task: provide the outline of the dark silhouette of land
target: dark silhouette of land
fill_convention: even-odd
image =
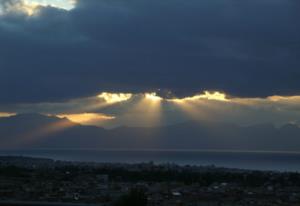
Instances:
[[[150,206],[154,205],[161,206],[193,205],[214,206],[226,205],[237,206],[248,206],[252,205],[267,206],[298,206],[300,202],[300,174],[293,172],[285,172],[259,171],[220,168],[209,166],[180,166],[173,164],[155,164],[151,162],[147,163],[133,164],[96,163],[76,162],[56,161],[49,159],[43,159],[20,157],[0,157],[0,205],[16,206],[31,205],[58,206],[69,203],[65,206],[83,206],[83,204],[114,206]]]
[[[128,148],[135,149],[188,149],[245,150],[282,151],[300,151],[300,128],[292,124],[287,124],[279,128],[277,128],[271,124],[265,124],[249,126],[241,126],[233,124],[219,122],[191,121],[163,127],[144,127],[120,127],[108,130],[103,128],[92,126],[85,126],[74,123],[65,118],[63,119],[36,114],[22,114],[14,116],[0,119],[0,140],[2,149],[13,149],[52,148],[75,148],[79,149],[84,148],[107,149],[107,148],[118,149]]]

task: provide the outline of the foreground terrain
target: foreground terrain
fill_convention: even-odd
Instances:
[[[164,206],[173,205],[209,206],[230,205],[261,205],[265,206],[272,205],[300,205],[300,173],[285,173],[266,171],[254,171],[234,169],[218,168],[211,166],[200,167],[196,166],[180,166],[171,164],[157,165],[153,163],[129,164],[123,164],[67,162],[45,159],[18,157],[0,157],[0,201],[1,205],[18,205],[26,203],[38,202],[39,205],[45,202],[55,204],[74,203],[98,205],[150,205],[160,205]]]

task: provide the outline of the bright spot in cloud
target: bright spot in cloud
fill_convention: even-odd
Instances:
[[[104,92],[99,95],[98,94],[98,98],[100,98],[104,99],[107,103],[111,104],[125,101],[129,100],[132,96],[132,94],[128,93],[112,93]]]
[[[70,10],[74,8],[76,3],[76,0],[18,0],[20,1],[16,1],[0,3],[0,16],[1,14],[14,13],[22,13],[27,15],[30,16],[34,15],[39,9],[41,7],[45,7],[49,6],[59,8],[59,9]]]
[[[157,95],[154,91],[153,93],[145,93],[145,98],[152,101],[160,101],[164,98],[162,98],[158,96]]]
[[[32,16],[35,12],[39,5],[37,4],[32,4],[34,3],[30,4],[25,3],[22,5],[19,6],[21,7],[17,8],[17,10],[24,11],[27,15]]]
[[[80,114],[64,114],[56,115],[61,118],[66,118],[73,122],[81,124],[85,124],[98,123],[102,121],[105,121],[115,119],[115,118],[116,117],[103,114],[97,113],[84,113]]]
[[[76,3],[76,0],[24,0],[24,4],[26,5],[39,6],[49,6],[63,9],[68,10],[70,10],[74,8]]]
[[[172,102],[182,103],[187,101],[191,101],[203,99],[209,100],[224,101],[229,101],[226,97],[226,95],[227,94],[216,91],[214,92],[204,91],[204,93],[203,94],[195,95],[196,96],[175,99],[170,99],[167,101],[174,101]]]

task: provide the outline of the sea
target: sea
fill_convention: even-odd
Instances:
[[[254,170],[290,172],[300,172],[300,153],[294,152],[275,152],[225,151],[193,151],[171,150],[102,150],[86,149],[82,150],[70,149],[40,149],[36,150],[0,150],[0,156],[18,156],[31,157],[50,158],[55,160],[89,162],[110,163],[143,163],[152,162],[156,164],[165,164],[169,163],[171,164],[186,165],[209,166]]]

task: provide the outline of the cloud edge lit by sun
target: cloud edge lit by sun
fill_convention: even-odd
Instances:
[[[47,0],[39,1],[41,0],[18,0],[20,1],[12,2],[4,2],[2,6],[0,4],[0,15],[2,15],[14,13],[19,13],[24,14],[28,16],[32,16],[36,15],[41,8],[47,7],[51,7],[61,9],[68,11],[73,9],[76,5],[76,0],[55,1]]]

